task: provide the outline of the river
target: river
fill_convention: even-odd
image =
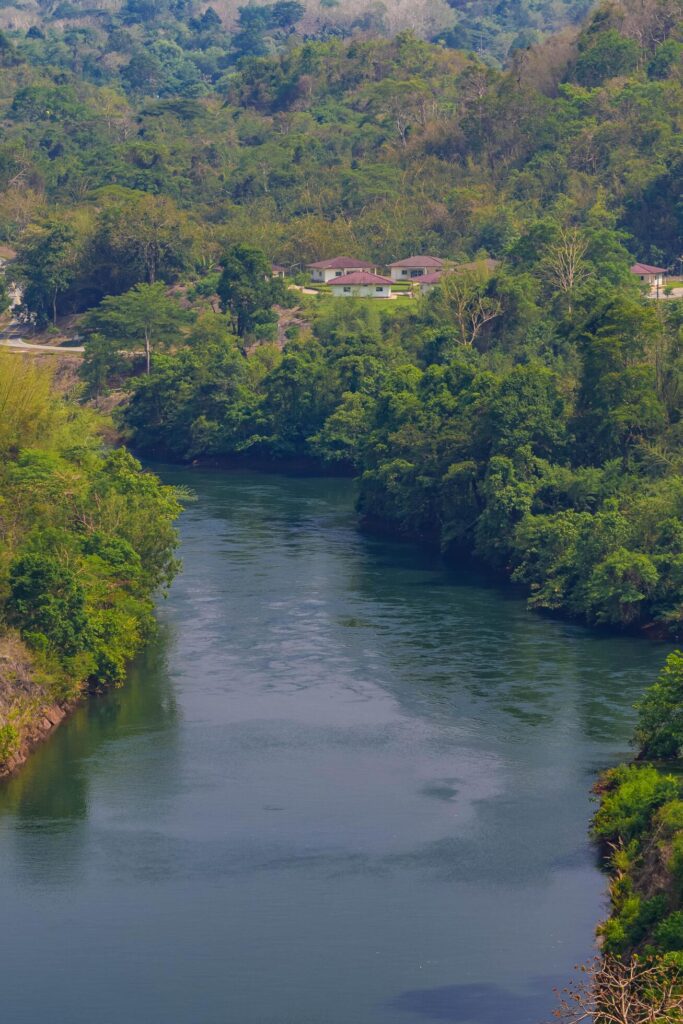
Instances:
[[[565,982],[574,963],[592,955],[594,926],[604,907],[605,885],[586,837],[595,772],[627,753],[633,703],[664,655],[642,640],[608,636],[530,614],[517,595],[414,547],[361,535],[355,529],[352,482],[169,468],[162,475],[198,492],[181,521],[183,571],[159,609],[160,635],[133,668],[126,687],[84,705],[0,792],[0,988],[3,1020],[16,1024],[532,1024],[549,1017],[553,985]]]

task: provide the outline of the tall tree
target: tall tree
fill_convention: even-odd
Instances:
[[[262,333],[269,334],[277,319],[272,309],[273,303],[284,296],[282,281],[273,278],[270,262],[262,251],[247,245],[232,246],[222,260],[223,269],[218,288],[222,309],[231,315],[234,330],[242,338],[260,328]]]
[[[85,329],[98,335],[97,344],[103,338],[109,341],[113,351],[124,349],[144,349],[146,372],[150,373],[152,354],[157,348],[170,346],[178,337],[181,326],[187,319],[185,312],[176,301],[167,295],[162,283],[148,284],[141,283],[122,295],[106,297],[97,309],[88,314]]]
[[[546,246],[543,262],[554,289],[563,296],[567,306],[567,312],[571,316],[575,293],[588,276],[588,268],[585,261],[588,243],[576,228],[562,228],[557,238]]]
[[[488,283],[490,275],[483,264],[481,268],[462,270],[444,274],[440,283],[435,303],[442,309],[446,319],[452,319],[456,327],[460,342],[463,346],[470,347],[474,346],[486,325],[501,315],[503,308],[501,300],[488,294]]]
[[[60,295],[64,293],[74,278],[77,257],[76,232],[62,221],[52,220],[29,229],[22,240],[15,268],[18,279],[23,283],[23,304],[26,310],[35,317],[38,324],[43,325],[51,319],[56,324],[58,312],[58,302]]]
[[[170,281],[191,262],[196,232],[186,215],[180,211],[172,199],[131,190],[112,189],[103,197],[106,204],[101,214],[92,247],[92,261],[110,280],[109,290],[113,291],[143,281],[153,285],[159,278]]]

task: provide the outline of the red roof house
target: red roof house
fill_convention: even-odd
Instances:
[[[359,271],[333,278],[329,283],[332,293],[336,296],[342,296],[349,297],[358,296],[380,298],[389,298],[391,294],[391,279],[366,271]]]
[[[642,282],[648,284],[653,292],[658,291],[659,287],[663,284],[663,280],[666,273],[666,269],[650,265],[644,263],[636,262],[630,269],[633,274],[638,276]]]
[[[443,275],[443,271],[437,271],[422,275],[416,280],[416,285],[419,285],[420,290],[425,293],[440,283]]]
[[[352,257],[341,256],[331,259],[314,262],[308,265],[313,282],[327,283],[333,278],[356,272],[367,271],[375,271],[375,267],[372,263]]]
[[[410,280],[441,269],[444,265],[445,261],[440,258],[427,255],[417,255],[389,264],[390,275],[393,281]]]
[[[632,273],[639,275],[662,275],[666,273],[666,268],[662,268],[638,262],[637,261],[630,269]]]

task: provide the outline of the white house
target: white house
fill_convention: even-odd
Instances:
[[[389,264],[389,268],[392,281],[408,281],[440,270],[443,268],[445,261],[439,258],[426,255],[420,256],[412,256],[402,260]]]
[[[630,268],[631,272],[639,277],[641,281],[649,285],[651,291],[657,292],[662,287],[666,269],[653,266],[638,262]]]
[[[308,265],[313,283],[326,283],[334,279],[345,275],[367,271],[374,273],[377,269],[374,265],[366,261],[344,256],[315,262]]]
[[[388,278],[366,271],[358,271],[335,278],[329,281],[330,290],[335,297],[357,297],[390,298],[392,281]]]
[[[272,277],[275,278],[284,279],[286,275],[286,268],[280,265],[273,263],[271,266]]]

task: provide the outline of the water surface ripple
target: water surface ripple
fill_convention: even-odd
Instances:
[[[128,686],[83,707],[0,793],[0,899],[3,951],[0,966],[3,1018],[15,1024],[423,1024],[535,1024],[552,1010],[552,990],[591,949],[605,890],[586,837],[593,773],[626,752],[634,701],[664,653],[639,640],[606,636],[528,614],[520,599],[470,572],[444,569],[436,557],[413,547],[361,536],[354,529],[353,486],[349,481],[164,469],[168,481],[192,485],[199,497],[181,519],[184,571],[159,609],[160,636],[131,671]]]

